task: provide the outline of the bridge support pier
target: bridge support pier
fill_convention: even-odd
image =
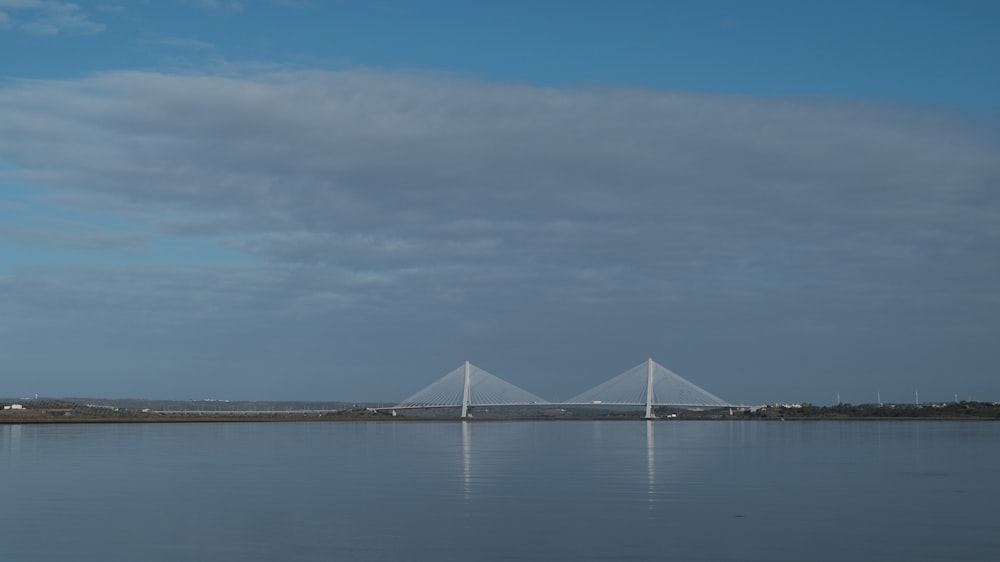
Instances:
[[[654,400],[653,380],[654,362],[650,357],[647,361],[647,381],[646,402],[646,406],[644,419],[649,420],[657,419],[656,418],[652,411]]]

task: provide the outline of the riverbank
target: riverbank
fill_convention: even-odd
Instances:
[[[395,411],[354,404],[342,409],[331,409],[329,404],[312,404],[307,408],[300,404],[255,403],[252,408],[203,410],[185,409],[158,410],[78,403],[64,400],[40,400],[22,404],[17,408],[0,410],[0,424],[206,423],[281,422],[313,422],[404,421],[408,422],[459,421],[458,408],[416,411]],[[1000,404],[965,401],[953,403],[917,405],[883,404],[816,406],[805,404],[764,406],[752,408],[724,408],[711,410],[658,407],[654,412],[659,421],[715,420],[746,421],[859,420],[863,421],[922,420],[961,421],[1000,421]],[[560,420],[642,420],[643,411],[633,408],[598,408],[588,407],[564,408],[557,405],[548,405],[544,408],[509,407],[505,408],[471,407],[470,421],[496,421],[519,420],[543,421]]]

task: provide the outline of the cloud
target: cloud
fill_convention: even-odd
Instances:
[[[53,221],[41,221],[30,226],[5,224],[0,226],[0,238],[8,242],[22,244],[33,247],[52,246],[62,248],[71,248],[94,251],[119,250],[140,250],[148,241],[146,235],[108,230],[91,224],[72,221],[57,220]],[[3,202],[0,202],[0,210],[3,210]]]
[[[182,0],[183,3],[201,9],[234,13],[242,11],[244,6],[240,0]]]
[[[308,8],[314,6],[310,0],[271,0],[271,3],[275,5],[284,7],[301,9],[302,8]]]
[[[2,0],[0,4],[0,8],[7,12],[0,12],[0,28],[9,28],[14,27],[14,21],[21,21],[16,26],[24,32],[35,35],[56,35],[65,32],[87,34],[96,34],[104,31],[106,25],[92,21],[89,17],[77,4],[66,2],[43,0]],[[10,15],[16,12],[19,19],[16,20]]]
[[[140,40],[139,43],[146,45],[161,46],[171,48],[193,50],[214,50],[216,46],[211,43],[194,38],[174,37],[163,37],[165,38]]]
[[[637,90],[559,91],[480,83],[442,76],[304,72],[228,78],[130,73],[110,74],[79,82],[30,84],[5,92],[5,136],[4,151],[31,180],[139,205],[158,204],[193,222],[210,213],[228,213],[243,220],[241,235],[260,229],[278,234],[263,252],[273,260],[292,259],[306,239],[286,232],[399,239],[428,253],[419,259],[446,258],[460,251],[454,241],[500,240],[520,253],[537,237],[558,244],[558,253],[582,260],[598,246],[632,263],[630,248],[663,247],[658,257],[681,253],[693,261],[708,247],[752,260],[754,244],[777,246],[789,261],[806,258],[820,244],[833,251],[898,255],[901,248],[883,237],[930,238],[977,237],[953,222],[956,212],[980,226],[996,206],[990,186],[997,173],[994,149],[973,127],[943,116],[825,102],[696,96]],[[879,253],[866,237],[878,234],[888,247]],[[668,242],[658,240],[665,232],[677,235]],[[921,224],[922,234],[907,230]],[[531,253],[549,251],[543,244]]]
[[[551,91],[422,75],[297,73],[235,78],[120,73],[81,82],[28,86],[8,96],[5,150],[32,180],[63,189],[81,189],[135,205],[160,205],[188,221],[224,212],[243,221],[225,224],[247,250],[272,262],[337,263],[342,266],[394,268],[415,261],[445,265],[455,262],[508,271],[561,260],[590,269],[626,265],[654,275],[678,266],[701,271],[714,286],[725,287],[735,273],[745,282],[770,284],[823,283],[818,270],[839,256],[882,268],[887,260],[907,260],[907,252],[954,252],[996,233],[984,228],[996,207],[988,188],[997,173],[993,150],[969,128],[940,117],[821,103],[702,97],[643,91]],[[753,275],[754,268],[769,267],[779,275]],[[467,250],[489,243],[490,253]],[[337,242],[369,240],[365,247]],[[966,218],[965,227],[955,223],[955,213]]]
[[[244,265],[111,269],[53,266],[45,271],[15,267],[5,283],[18,298],[7,310],[35,318],[59,317],[66,309],[100,311],[106,326],[131,326],[141,317],[168,330],[203,321],[236,335],[253,325],[286,326],[278,339],[295,350],[318,329],[348,342],[337,358],[357,367],[379,341],[429,365],[446,345],[493,355],[504,373],[500,350],[516,350],[523,358],[563,349],[578,356],[575,365],[619,363],[600,350],[615,347],[644,356],[670,333],[675,347],[704,350],[712,339],[740,353],[795,341],[798,355],[821,348],[833,334],[925,342],[932,337],[963,337],[1000,328],[985,312],[997,312],[1000,265],[992,258],[1000,245],[1000,164],[994,133],[956,115],[921,109],[817,99],[767,99],[626,88],[554,89],[476,81],[440,73],[353,71],[267,72],[218,76],[115,72],[78,80],[8,83],[0,92],[0,181],[54,190],[72,207],[113,213],[151,238],[194,236],[249,259]],[[65,237],[20,230],[23,243],[65,243]],[[786,342],[761,341],[766,333]]]
[[[45,0],[0,0],[0,8],[5,9],[15,9],[38,8],[42,7],[46,3]]]

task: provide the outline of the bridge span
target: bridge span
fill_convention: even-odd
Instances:
[[[655,419],[654,408],[660,406],[687,408],[731,408],[736,406],[703,389],[650,359],[564,402],[550,402],[467,362],[394,406],[377,409],[389,411],[421,409],[460,408],[460,418],[470,418],[470,407],[524,406],[592,406],[596,405],[622,407],[645,406],[645,419]]]

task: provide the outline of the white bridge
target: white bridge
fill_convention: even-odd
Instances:
[[[386,410],[445,408],[461,408],[461,418],[468,419],[470,407],[555,405],[562,406],[606,405],[611,406],[645,406],[645,419],[655,419],[653,409],[657,406],[669,406],[683,408],[725,408],[733,405],[701,388],[652,360],[648,360],[607,381],[580,394],[565,402],[549,402],[468,362],[454,370],[398,404]]]

